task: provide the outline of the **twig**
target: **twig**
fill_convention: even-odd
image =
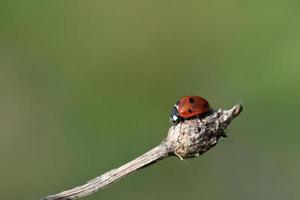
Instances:
[[[85,184],[63,192],[45,197],[41,200],[71,200],[86,196],[95,192],[100,189],[102,189],[125,176],[168,156],[175,155],[181,159],[190,158],[201,155],[217,144],[219,138],[225,135],[224,131],[232,120],[239,115],[242,110],[242,106],[238,104],[229,110],[221,110],[215,111],[210,115],[202,119],[191,119],[170,127],[167,137],[163,140],[161,144],[155,147],[139,157],[127,163],[116,169],[111,170],[89,181]]]

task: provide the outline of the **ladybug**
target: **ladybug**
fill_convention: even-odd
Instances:
[[[202,117],[211,112],[212,110],[207,100],[199,96],[184,96],[175,104],[171,111],[170,120],[171,124],[177,124],[187,119],[189,119],[197,117]]]

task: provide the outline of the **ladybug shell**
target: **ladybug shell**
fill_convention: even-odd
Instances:
[[[209,105],[208,101],[201,97],[197,96],[185,96],[180,99],[174,106],[171,112],[171,115],[170,120],[172,124],[175,124],[186,119],[188,119],[194,117],[198,117],[202,116],[210,111],[211,111],[210,105]]]
[[[212,110],[207,100],[199,96],[184,96],[175,104],[171,111],[170,120],[171,124],[176,124],[187,119],[189,119],[195,117],[202,117],[206,114],[210,112]]]
[[[208,112],[211,110],[210,106],[207,100],[199,96],[185,96],[180,99],[175,106],[176,106],[177,109],[180,116],[180,117],[185,118],[190,118],[195,116],[199,116]]]

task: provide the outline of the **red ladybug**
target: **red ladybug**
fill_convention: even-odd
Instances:
[[[172,124],[176,124],[186,119],[190,119],[196,117],[202,117],[209,113],[212,110],[207,100],[199,96],[184,96],[175,104],[171,111],[170,121]]]

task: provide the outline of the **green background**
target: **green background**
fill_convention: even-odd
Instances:
[[[231,0],[225,1],[114,1],[6,1],[0,0],[0,189],[1,199],[17,199],[28,200],[35,199],[76,186],[106,171],[121,165],[158,144],[166,134],[169,126],[168,116],[171,108],[180,96],[192,94],[206,97],[214,108],[228,108],[241,101],[245,110],[229,127],[229,137],[201,157],[184,162],[174,157],[140,171],[87,198],[91,200],[101,199],[174,200],[239,200],[244,199],[269,200],[279,199],[298,200],[300,183],[299,135],[300,67],[300,5],[299,1],[262,0],[242,1]]]

